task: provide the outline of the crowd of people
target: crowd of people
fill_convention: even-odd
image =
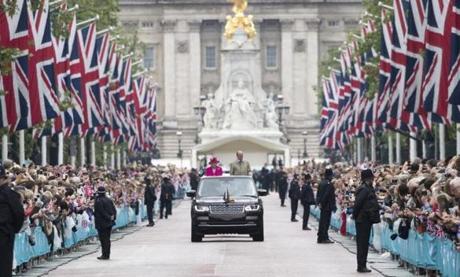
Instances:
[[[83,229],[87,229],[94,225],[97,230],[102,247],[102,256],[98,259],[110,259],[110,234],[116,219],[116,208],[131,207],[135,212],[138,224],[141,224],[140,209],[142,204],[147,205],[148,227],[154,226],[154,213],[158,214],[160,219],[167,219],[172,213],[172,201],[183,197],[191,185],[196,186],[199,177],[195,169],[189,172],[170,165],[165,167],[157,166],[132,166],[118,171],[92,167],[73,168],[69,166],[39,166],[32,164],[26,167],[18,165],[10,161],[5,161],[0,167],[0,246],[2,250],[0,256],[0,276],[10,276],[13,259],[13,254],[4,257],[4,249],[12,249],[14,245],[14,233],[24,233],[28,237],[28,242],[31,246],[35,245],[35,228],[41,228],[46,236],[50,249],[51,256],[59,250],[68,248],[74,232]]]

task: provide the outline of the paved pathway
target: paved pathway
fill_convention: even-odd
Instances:
[[[264,197],[265,211],[265,242],[255,242],[244,236],[222,237],[218,236],[207,238],[201,243],[190,243],[190,200],[183,201],[181,205],[174,210],[174,215],[167,220],[160,220],[154,228],[144,228],[113,243],[112,248],[112,261],[100,261],[96,259],[99,253],[94,253],[69,262],[50,272],[48,276],[56,276],[60,277],[69,276],[89,277],[106,276],[126,276],[130,277],[141,276],[169,276],[173,277],[190,276],[239,276],[264,277],[325,276],[329,277],[338,276],[364,276],[356,273],[355,256],[338,243],[331,245],[316,245],[316,231],[301,231],[301,222],[295,223],[290,223],[289,207],[281,208],[275,195]],[[382,276],[379,272],[374,272],[365,276]],[[397,267],[395,263],[390,263],[391,267]]]

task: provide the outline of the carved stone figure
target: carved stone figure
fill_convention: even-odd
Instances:
[[[208,94],[208,96],[207,100],[203,101],[203,105],[206,109],[206,112],[204,116],[204,127],[207,129],[216,129],[220,126],[218,126],[219,120],[219,110],[217,106],[216,105],[213,94]]]
[[[276,112],[276,108],[275,103],[273,99],[275,94],[271,93],[270,93],[265,101],[264,105],[265,111],[265,124],[267,128],[273,129],[277,129],[278,127],[278,116]]]
[[[223,128],[228,129],[249,129],[257,127],[257,117],[254,108],[256,104],[255,100],[252,94],[245,86],[244,82],[242,78],[239,78],[237,87],[233,89],[225,103],[224,110],[225,108],[225,118],[223,124]]]

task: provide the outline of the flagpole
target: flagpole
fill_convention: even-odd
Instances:
[[[410,144],[410,161],[413,162],[417,159],[418,154],[417,153],[417,141],[415,139],[411,138],[409,138]],[[417,134],[415,132],[411,132],[411,137],[416,137]]]
[[[392,133],[390,132],[388,132],[388,151],[389,163],[390,165],[394,164],[394,157],[393,146],[393,142]]]
[[[5,134],[3,135],[2,136],[2,161],[4,161],[8,159],[8,136],[9,135]]]
[[[25,137],[24,130],[20,130],[18,134],[19,136],[19,162],[22,167],[25,163]]]
[[[374,133],[371,137],[371,160],[372,162],[376,162],[377,159],[376,154],[376,137]]]
[[[91,162],[90,160],[91,166],[95,167],[96,165],[96,147],[94,139],[91,139],[91,143],[90,147],[91,147],[90,152]]]
[[[85,137],[81,137],[83,138],[80,138],[80,164],[83,168],[85,166],[86,162],[85,139]]]
[[[41,164],[42,166],[46,166],[47,162],[47,138],[46,136],[42,136],[41,139]]]
[[[440,124],[439,127],[439,146],[440,160],[445,160],[446,158],[445,140],[445,126],[444,124]]]
[[[457,155],[460,155],[460,124],[457,124],[456,127],[457,128],[456,135],[456,143]]]
[[[103,166],[106,170],[107,166],[107,146],[104,142],[103,147]]]
[[[63,132],[62,132],[58,134],[58,165],[60,165],[64,164],[64,136]]]
[[[398,131],[396,134],[396,162],[397,164],[401,164],[401,135]]]

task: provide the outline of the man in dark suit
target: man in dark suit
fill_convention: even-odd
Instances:
[[[111,245],[111,241],[110,240],[112,228],[115,224],[116,216],[117,212],[115,207],[113,201],[106,196],[106,192],[105,187],[100,186],[97,191],[97,195],[94,206],[95,226],[98,233],[99,238],[101,245],[102,251],[102,255],[97,259],[102,260],[110,260]]]
[[[371,229],[373,224],[380,222],[379,206],[373,185],[374,176],[372,170],[366,169],[361,172],[361,184],[356,193],[352,216],[355,220],[356,230],[357,256],[357,271],[361,273],[368,273],[372,271],[367,268],[367,259]]]
[[[317,194],[317,204],[320,209],[320,218],[319,225],[317,243],[334,243],[329,238],[328,231],[330,224],[332,212],[336,210],[335,188],[332,183],[333,175],[332,169],[328,168],[324,172],[325,177],[320,183]]]
[[[279,174],[278,183],[278,189],[279,197],[281,201],[281,207],[285,207],[285,201],[288,188],[288,178],[287,174],[284,170],[280,170]]]
[[[310,205],[314,205],[315,201],[313,191],[311,184],[311,179],[312,179],[310,174],[304,174],[304,180],[303,185],[301,189],[301,196],[300,201],[303,206],[303,222],[302,226],[303,230],[307,230],[307,231],[311,230],[308,226],[309,217],[310,213]]]
[[[291,222],[297,222],[296,216],[297,212],[299,199],[300,199],[300,195],[301,191],[300,190],[299,179],[297,174],[295,174],[293,179],[290,185],[289,193],[289,197],[291,200]]]
[[[155,189],[152,185],[152,181],[150,177],[146,177],[145,180],[146,185],[144,193],[144,202],[146,206],[147,210],[147,215],[149,223],[146,227],[154,227],[153,212],[155,202],[157,199],[155,191]]]
[[[160,202],[160,220],[161,218],[162,220],[163,216],[167,219],[169,214],[170,216],[172,213],[172,202],[175,191],[174,185],[171,183],[170,179],[171,177],[167,174],[163,176],[163,182],[161,187]],[[166,213],[165,211],[166,208]]]
[[[24,221],[24,211],[20,195],[9,188],[10,182],[7,176],[3,165],[0,165],[0,276],[4,277],[8,277],[12,276],[14,240],[15,242],[15,234],[18,233],[22,226]]]

